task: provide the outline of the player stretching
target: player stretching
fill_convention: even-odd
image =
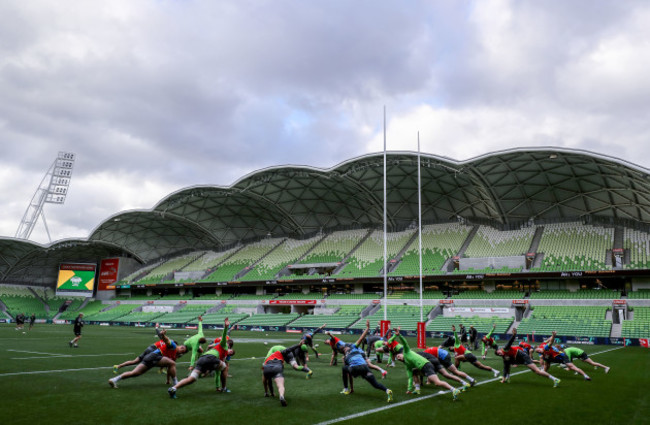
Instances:
[[[156,349],[143,357],[142,361],[132,370],[121,374],[107,381],[112,388],[118,388],[117,382],[121,380],[132,378],[143,374],[153,367],[158,366],[168,368],[168,375],[176,384],[176,365],[175,360],[177,356],[186,352],[186,347],[182,345],[179,346],[167,336],[165,331],[160,331],[161,340],[156,343]]]
[[[598,367],[603,368],[606,374],[610,371],[610,367],[604,365],[596,362],[589,358],[589,357],[585,351],[579,348],[575,347],[568,347],[563,350],[566,355],[567,355],[570,362],[573,362],[573,359],[579,359],[586,363],[598,368]]]
[[[420,390],[420,384],[413,385],[413,376],[414,372],[420,372],[427,377],[427,382],[437,385],[449,390],[452,394],[454,401],[462,391],[439,379],[433,366],[428,360],[410,349],[407,341],[400,333],[400,326],[395,331],[395,336],[400,342],[403,347],[403,352],[396,355],[396,359],[404,363],[408,380],[407,392],[418,394]]]
[[[452,325],[452,329],[454,336],[455,367],[458,368],[460,367],[460,362],[468,362],[477,368],[493,372],[495,378],[499,375],[499,371],[490,367],[479,362],[475,355],[466,349],[464,345],[461,345],[461,341],[458,337],[456,330],[455,325]]]
[[[473,386],[476,384],[476,380],[467,374],[459,370],[453,365],[451,361],[451,357],[448,351],[438,347],[431,347],[426,349],[425,348],[425,352],[432,355],[438,359],[442,366],[452,373],[460,378],[459,382],[461,382],[465,388],[468,386],[467,382],[463,380],[463,378],[469,381],[469,385]]]
[[[191,353],[190,364],[188,368],[191,372],[193,369],[196,361],[198,357],[203,351],[201,345],[207,341],[204,335],[202,325],[202,316],[198,316],[198,332],[194,335],[183,342],[183,344],[186,348],[187,351]]]
[[[325,322],[322,326],[312,331],[308,331],[303,334],[302,338],[304,342],[304,344],[311,348],[315,354],[318,359],[319,355],[318,351],[314,348],[313,341],[313,335],[323,330],[326,325],[326,323]],[[305,359],[308,361],[308,357]]]
[[[196,362],[196,364],[192,369],[191,374],[168,389],[169,396],[173,399],[177,398],[177,390],[187,385],[193,384],[201,375],[214,371],[218,375],[226,369],[226,363],[219,359],[220,353],[213,344]]]
[[[395,361],[397,354],[403,353],[404,349],[403,347],[396,338],[396,335],[394,335],[386,341],[386,340],[392,331],[389,327],[382,341],[383,346],[381,350],[377,349],[375,350],[379,353],[380,352],[391,354],[388,361],[388,367],[395,367]]]
[[[344,343],[338,338],[334,336],[328,331],[324,333],[326,333],[329,337],[325,342],[331,347],[332,351],[330,362],[330,366],[334,366],[337,365],[337,360],[338,354],[343,354],[342,349]]]
[[[367,319],[366,324],[366,328],[360,338],[353,344],[345,344],[343,349],[344,355],[344,365],[342,369],[343,391],[340,393],[348,395],[352,393],[352,381],[354,377],[360,377],[370,383],[373,387],[386,393],[388,402],[393,401],[393,392],[382,384],[377,381],[374,375],[370,370],[370,367],[377,369],[378,367],[370,363],[363,349],[359,347],[369,331],[369,322]],[[385,376],[386,372],[382,370],[382,376]]]
[[[146,355],[154,351],[159,347],[154,343],[145,349],[142,354],[138,355],[137,357],[132,360],[127,361],[120,364],[113,365],[113,373],[117,374],[120,369],[127,366],[135,365],[141,362]],[[157,337],[161,340],[162,338],[161,330],[159,326],[157,322],[154,329]],[[161,368],[161,374],[165,368]],[[168,381],[170,379],[168,375]]]
[[[557,332],[553,331],[552,335],[547,343],[543,345],[542,351],[544,362],[544,370],[548,371],[551,363],[554,363],[562,365],[575,372],[581,374],[586,381],[591,381],[591,378],[581,369],[574,365],[566,354],[556,347],[552,346]]]
[[[461,384],[462,386],[461,390],[465,391],[470,385],[459,377],[448,372],[446,368],[441,364],[437,357],[429,353],[423,351],[417,353],[429,361],[433,365],[435,372],[439,374],[448,379],[453,380]]]
[[[228,335],[230,323],[227,317],[224,320],[224,328],[221,337],[215,338],[214,343],[208,346],[208,349],[215,349],[218,353],[219,360],[225,364],[225,367],[215,374],[215,383],[216,391],[225,393],[229,393],[230,391],[226,386],[227,377],[229,368],[228,364],[230,359],[236,352],[231,348],[234,346],[234,342]]]
[[[484,336],[481,340],[482,348],[482,359],[485,360],[488,349],[492,347],[496,347],[495,341],[492,335],[496,328],[496,324],[493,324],[492,328],[488,334]]]
[[[283,407],[287,406],[285,395],[284,377],[283,373],[284,369],[284,362],[289,363],[296,370],[307,373],[306,379],[309,379],[313,373],[307,366],[299,366],[293,356],[292,352],[303,344],[302,340],[301,342],[288,348],[279,345],[271,347],[267,354],[262,367],[263,373],[262,381],[265,393],[265,397],[274,397],[273,382],[276,384],[280,402]]]
[[[551,375],[545,371],[540,369],[536,366],[528,355],[524,352],[522,348],[518,346],[512,347],[514,341],[518,330],[514,327],[512,335],[508,342],[503,349],[499,348],[495,351],[497,355],[503,358],[504,366],[503,376],[501,380],[501,383],[509,382],[510,376],[510,367],[514,364],[524,364],[535,373],[543,377],[550,378],[553,382],[555,387],[559,386],[560,380]]]

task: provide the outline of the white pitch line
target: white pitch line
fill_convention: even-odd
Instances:
[[[53,356],[57,356],[60,354],[54,353],[37,352],[31,351],[19,350],[11,349],[7,349],[7,351],[22,353],[33,354],[49,355]]]
[[[35,374],[54,373],[72,372],[79,371],[95,370],[108,369],[112,369],[112,365],[107,367],[96,367],[90,368],[72,369],[50,370],[36,371],[24,372],[20,372],[6,373],[0,374],[0,377],[8,376],[27,375]]]
[[[10,376],[27,375],[37,374],[58,373],[69,372],[84,371],[93,370],[112,369],[112,366],[106,366],[102,367],[84,368],[72,369],[50,370],[32,371],[20,372],[0,373],[0,377]],[[252,357],[250,358],[239,358],[231,359],[231,361],[256,360],[263,360],[263,357]],[[177,362],[177,364],[189,364],[189,360],[184,362]],[[85,355],[69,355],[72,357],[81,357]],[[105,354],[108,355],[119,355],[117,354]],[[86,355],[89,356],[96,356],[94,355]],[[44,357],[47,358],[54,358],[52,357]],[[126,353],[129,354],[134,354],[132,353]]]
[[[365,416],[412,403],[447,394],[450,394],[449,390],[439,394],[439,392],[409,400],[392,404],[386,406],[357,413],[350,415],[329,420],[315,424],[316,425],[329,425]],[[605,353],[623,348],[622,346],[621,346],[595,353],[588,354],[591,356]],[[501,379],[501,377],[497,377],[477,383],[477,386],[497,381]],[[526,373],[532,372],[529,368],[515,373],[510,374],[510,376],[514,376]]]
[[[38,359],[42,359],[47,358],[45,359],[56,358],[63,358],[70,357],[68,358],[87,357],[97,357],[116,356],[120,356],[133,355],[136,353],[117,353],[113,354],[82,354],[78,355],[68,354],[51,354],[46,357],[44,356],[23,357],[15,358],[10,358],[10,360],[21,360]],[[47,354],[46,352],[42,354]]]

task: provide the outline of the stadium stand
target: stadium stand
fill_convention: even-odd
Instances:
[[[518,333],[523,334],[530,334],[535,333],[539,335],[550,335],[553,331],[557,331],[558,335],[571,336],[579,336],[610,337],[612,322],[606,319],[607,307],[569,306],[535,306],[530,317],[522,319],[518,327]]]
[[[211,251],[206,251],[201,255],[194,261],[183,268],[182,270],[190,272],[195,271],[206,271],[215,267],[226,258],[227,258],[242,247],[240,246],[223,251],[219,252]]]
[[[313,248],[305,254],[303,258],[298,260],[296,264],[303,265],[340,263],[363,239],[368,233],[368,229],[358,229],[354,230],[335,231],[329,234],[313,246]],[[306,273],[300,273],[294,272],[282,278],[291,280],[302,279],[310,279],[326,275],[318,272],[318,270],[313,270]]]
[[[384,266],[384,235],[382,230],[375,230],[371,234],[346,260],[346,265],[340,272],[335,275],[338,277],[362,277],[379,276]],[[394,258],[412,237],[415,231],[412,229],[400,232],[388,233],[386,237],[387,247],[387,260]]]
[[[236,294],[231,297],[232,300],[239,300],[237,301],[246,300],[268,300],[273,299],[277,297],[277,294],[266,294],[262,295],[250,294]]]
[[[488,292],[480,290],[471,290],[467,291],[464,291],[454,295],[450,298],[455,299],[521,299],[525,298],[526,293],[521,291],[513,290],[496,290],[492,292]]]
[[[343,306],[336,313],[331,315],[313,314],[304,315],[291,323],[290,327],[316,328],[321,326],[325,323],[327,323],[326,329],[344,329],[348,327],[358,320],[359,320],[361,311],[366,307],[364,306]]]
[[[173,282],[173,272],[179,270],[195,261],[198,258],[204,254],[204,251],[198,251],[196,252],[192,252],[166,261],[151,269],[145,276],[140,278],[135,281],[139,284]]]
[[[392,299],[408,299],[415,300],[420,298],[420,295],[418,291],[395,291],[389,294],[388,294],[387,298]],[[425,299],[443,299],[447,297],[441,292],[439,291],[434,291],[424,290],[422,298]]]
[[[238,323],[236,324],[243,326],[284,326],[297,319],[297,318],[301,316],[297,313],[290,313],[284,314],[279,313],[275,314],[254,314]]]
[[[542,265],[530,269],[536,271],[604,270],[611,269],[611,265],[606,265],[606,255],[613,245],[614,229],[582,224],[577,222],[546,224],[537,251],[544,254]]]
[[[117,305],[107,306],[111,308],[98,312],[94,314],[84,315],[84,321],[95,321],[104,322],[117,321],[128,314],[133,310],[142,306],[135,304],[121,304]]]
[[[427,331],[450,333],[452,332],[451,328],[453,324],[458,328],[460,324],[463,324],[468,330],[470,326],[474,326],[477,331],[482,334],[487,334],[492,328],[493,324],[496,324],[495,332],[505,334],[513,322],[514,318],[484,317],[480,317],[476,316],[472,317],[460,317],[462,316],[447,317],[440,315],[431,320],[427,325]]]
[[[471,230],[471,226],[467,226],[459,223],[447,223],[445,224],[436,224],[426,225],[422,227],[422,267],[423,275],[433,275],[446,273],[440,269],[447,260],[457,254]],[[420,270],[419,263],[419,236],[417,236],[410,245],[402,257],[397,267],[388,274],[391,276],[400,276],[419,275]]]
[[[214,294],[195,294],[194,299],[203,301],[206,300],[227,300],[232,298],[233,294],[218,294],[220,295]]]
[[[620,298],[620,291],[589,289],[581,289],[574,292],[567,290],[551,290],[535,291],[530,294],[530,299],[608,299],[615,299]]]
[[[317,236],[304,240],[287,239],[274,249],[257,263],[252,270],[242,277],[241,281],[262,280],[270,280],[275,279],[277,274],[288,265],[294,263],[318,242],[323,236]]]
[[[80,312],[84,314],[84,319],[87,320],[89,319],[87,318],[98,313],[102,310],[110,307],[99,300],[93,300],[95,301],[90,301],[82,308],[76,309],[70,307],[57,318],[63,320],[72,320],[76,318]]]
[[[123,322],[140,323],[153,323],[157,321],[161,317],[166,314],[162,312],[146,312],[140,311],[136,312],[131,310],[131,312],[119,318],[119,321]]]
[[[178,310],[161,315],[157,320],[157,322],[171,324],[184,324],[196,319],[214,306],[210,304],[187,304]]]
[[[627,292],[627,297],[630,299],[650,299],[650,289],[638,289],[638,290],[631,292]]]
[[[249,305],[240,305],[226,305],[221,308],[219,308],[215,311],[211,308],[202,317],[204,325],[223,325],[225,318],[229,318],[231,325],[236,324],[245,318],[249,317],[249,314],[237,312],[237,309],[255,309],[256,305],[253,304]],[[194,325],[198,324],[198,319],[192,319],[188,323]]]
[[[49,318],[49,314],[46,309],[44,303],[39,298],[35,297],[31,291],[27,288],[20,288],[9,286],[0,286],[0,301],[6,306],[6,310],[8,314],[15,318],[17,314],[22,313],[29,317],[33,312],[37,319],[45,319]]]
[[[346,294],[342,293],[334,293],[328,295],[327,299],[330,300],[374,300],[383,298],[383,294],[375,293]]]
[[[204,281],[216,281],[218,282],[233,281],[235,277],[260,259],[283,240],[282,238],[267,238],[256,242],[246,245],[232,255],[217,266],[217,269],[206,277],[199,280]]]
[[[464,254],[468,257],[503,257],[521,255],[525,255],[529,249],[537,227],[532,226],[510,231],[501,231],[489,226],[479,226],[478,231],[472,239]]]
[[[629,252],[630,260],[628,264],[625,264],[625,268],[630,269],[650,269],[650,233],[639,231],[627,228],[624,229],[624,249]]]
[[[650,338],[650,307],[634,307],[633,312],[633,320],[624,320],[622,323],[621,336],[625,338]]]
[[[387,320],[391,321],[391,327],[395,328],[399,326],[403,329],[412,331],[417,329],[417,324],[420,320],[420,308],[416,306],[390,306],[388,309]],[[359,321],[350,327],[352,329],[365,329],[365,320],[370,320],[371,329],[379,325],[380,321],[384,319],[384,307],[382,306],[375,311],[375,312]],[[423,315],[423,320],[426,321],[428,315],[433,308],[430,306],[424,306]]]
[[[276,298],[278,299],[295,300],[320,300],[325,297],[323,293],[319,292],[311,292],[306,294],[299,292],[295,292],[291,293],[287,293]]]
[[[299,264],[329,263],[342,261],[345,256],[361,241],[368,231],[367,229],[356,229],[358,230],[335,231],[328,235],[309,252],[303,259],[299,261]]]

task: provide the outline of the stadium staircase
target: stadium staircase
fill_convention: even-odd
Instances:
[[[346,262],[359,247],[371,236],[374,230],[373,228],[367,230],[369,231],[366,234],[353,248],[341,261],[341,263],[334,271],[333,269],[332,275],[336,275],[337,274],[347,266],[347,262]]]
[[[249,272],[255,268],[258,264],[262,262],[263,259],[269,255],[274,251],[280,247],[288,238],[283,238],[267,252],[248,267],[247,267],[235,275],[233,280],[239,280]]]
[[[620,324],[613,323],[611,329],[610,337],[613,338],[618,338],[622,336],[622,324],[618,323]]]
[[[398,254],[391,259],[388,260],[388,271],[389,273],[396,269],[399,265],[403,256],[410,247],[413,242],[418,238],[418,232],[414,232],[411,238],[407,241],[403,247],[398,253]],[[379,274],[384,274],[384,268],[382,267]]]
[[[515,320],[507,330],[506,334],[511,334],[513,329],[516,328],[518,328],[521,321],[519,321]]]
[[[28,291],[32,293],[34,297],[42,303],[47,315],[48,317],[50,313],[50,307],[48,303],[31,287],[28,287]]]
[[[538,247],[544,231],[544,226],[538,226],[533,236],[528,252],[537,252]]]
[[[529,253],[535,253],[535,257],[534,257],[532,262],[529,266],[529,268],[538,267],[542,265],[543,258],[544,254],[537,252],[544,230],[544,226],[538,226],[532,239],[530,246],[528,250]]]
[[[303,255],[296,259],[293,263],[298,264],[303,260],[309,256],[323,241],[327,238],[328,234],[323,233],[321,238],[310,247]],[[289,276],[293,273],[288,269],[291,264],[286,264],[285,267],[278,272],[276,278],[280,278]]]
[[[458,257],[462,257],[467,249],[471,243],[474,237],[478,232],[478,231],[480,227],[481,226],[475,225],[467,236],[466,240],[464,242],[460,248],[457,254]]]

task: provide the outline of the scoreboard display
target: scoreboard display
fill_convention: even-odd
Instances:
[[[83,296],[90,297],[94,294],[96,272],[97,264],[75,263],[63,263],[59,265],[58,281],[57,279],[56,295],[69,296]]]

